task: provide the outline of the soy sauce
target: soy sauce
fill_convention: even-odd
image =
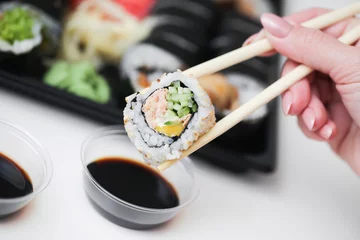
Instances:
[[[133,160],[121,158],[104,158],[91,163],[87,167],[93,178],[107,191],[118,198],[132,204],[143,207],[159,209],[171,208],[179,205],[179,199],[173,186],[157,172],[144,164],[133,161]]]
[[[0,199],[8,199],[20,197],[27,195],[33,192],[33,188],[30,177],[25,170],[24,170],[11,159],[4,154],[0,153]]]

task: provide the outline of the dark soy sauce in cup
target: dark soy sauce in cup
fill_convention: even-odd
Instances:
[[[10,199],[24,196],[29,194],[33,192],[33,188],[30,177],[25,170],[24,170],[11,159],[4,154],[0,153],[0,199]]]
[[[175,207],[179,205],[179,199],[175,189],[167,180],[154,170],[144,164],[133,161],[133,160],[121,158],[103,158],[89,164],[87,167],[90,173],[100,186],[101,186],[107,191],[118,198],[132,204],[143,207],[157,209],[163,209]]]

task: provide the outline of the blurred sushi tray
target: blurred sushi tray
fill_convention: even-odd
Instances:
[[[264,12],[274,12],[281,15],[281,1],[277,0],[67,0],[33,0],[29,1],[0,1],[0,87],[38,100],[105,124],[123,124],[123,109],[125,105],[125,97],[147,86],[165,72],[172,72],[178,69],[183,70],[241,46],[248,37],[262,29],[258,17]],[[266,173],[272,172],[276,167],[276,105],[274,101],[257,111],[229,131],[194,153],[209,163],[235,173],[244,172],[251,169]],[[215,107],[217,120],[222,118],[258,93],[277,78],[278,56],[253,58],[218,73],[200,78],[199,82],[209,95]]]

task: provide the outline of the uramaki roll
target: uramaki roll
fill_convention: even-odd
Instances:
[[[129,99],[124,110],[124,125],[129,137],[136,147],[143,155],[148,164],[155,166],[165,161],[172,160],[179,158],[182,152],[187,149],[201,136],[210,130],[215,125],[215,110],[209,97],[195,78],[187,77],[179,70],[175,72],[162,75],[160,79],[153,82],[149,88],[137,93]]]

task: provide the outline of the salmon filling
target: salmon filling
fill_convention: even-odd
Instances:
[[[169,87],[157,90],[150,96],[146,100],[142,108],[146,121],[150,128],[169,137],[179,137],[186,127],[190,120],[192,115],[197,111],[198,107],[194,100],[192,91],[189,88],[181,86],[180,81],[174,81]]]

